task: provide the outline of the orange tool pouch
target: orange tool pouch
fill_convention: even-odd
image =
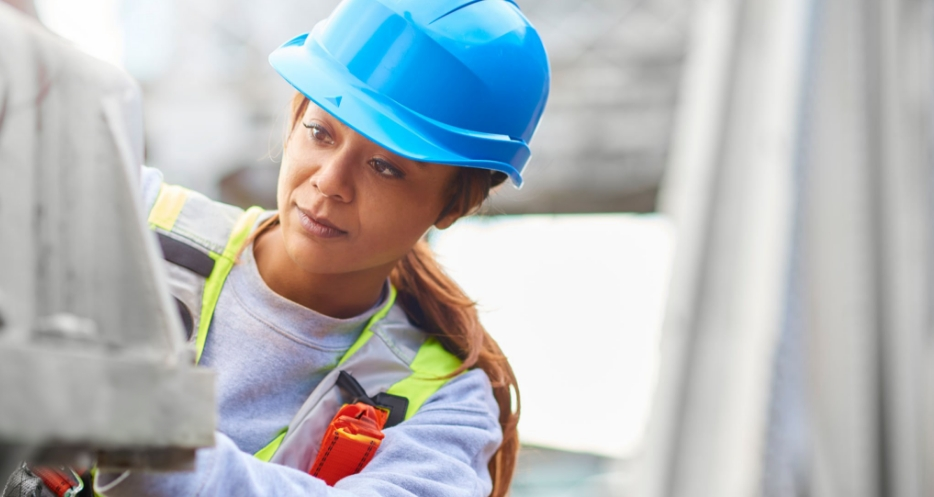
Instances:
[[[372,458],[384,437],[382,430],[387,418],[386,411],[358,402],[354,404],[347,404],[342,407],[330,424],[326,432],[316,459],[309,471],[310,474],[323,480],[330,486],[345,477],[359,472]]]
[[[338,386],[353,397],[353,401],[342,406],[329,425],[322,440],[320,449],[314,462],[308,470],[310,474],[323,480],[331,487],[343,478],[360,472],[372,459],[384,438],[383,429],[393,426],[404,419],[408,403],[406,398],[382,393],[370,399],[356,380],[348,373],[341,371],[337,381]]]

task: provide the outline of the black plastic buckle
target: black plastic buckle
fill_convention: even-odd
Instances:
[[[353,399],[351,403],[360,402],[379,409],[387,410],[389,414],[386,422],[383,428],[388,428],[399,424],[404,421],[408,406],[408,399],[404,397],[382,392],[373,397],[367,396],[366,392],[356,379],[344,370],[340,371],[336,382],[337,386],[346,392]]]

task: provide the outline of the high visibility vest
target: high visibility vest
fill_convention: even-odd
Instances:
[[[436,340],[412,325],[401,308],[395,304],[396,290],[391,287],[384,306],[369,320],[360,336],[344,355],[336,368],[323,378],[287,426],[265,447],[254,455],[259,459],[306,471],[315,459],[323,437],[331,421],[342,405],[352,400],[336,384],[341,370],[351,374],[370,397],[383,392],[408,399],[404,419],[410,419],[431,395],[445,384],[462,363]],[[165,257],[170,289],[177,301],[196,344],[196,361],[200,360],[214,311],[227,276],[236,262],[236,258],[264,211],[256,206],[246,210],[215,202],[200,194],[177,186],[163,184],[150,211],[148,222],[157,235]]]

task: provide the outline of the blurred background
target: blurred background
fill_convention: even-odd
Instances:
[[[932,140],[931,57],[934,10],[929,0],[520,0],[518,4],[541,33],[553,67],[552,93],[537,135],[524,189],[501,188],[480,215],[430,236],[443,265],[479,304],[482,320],[510,358],[522,387],[522,450],[512,495],[529,496],[934,495],[934,435],[928,357],[931,345]],[[90,54],[125,68],[143,87],[147,164],[163,170],[166,179],[240,206],[273,207],[286,107],[293,91],[265,62],[272,49],[326,17],[337,0],[33,0],[7,0]],[[494,248],[504,246],[519,257],[502,258]]]

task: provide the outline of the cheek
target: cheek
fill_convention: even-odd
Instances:
[[[373,245],[387,246],[392,245],[406,251],[433,225],[442,207],[437,200],[428,196],[407,194],[409,195],[388,196],[372,195],[363,197],[365,205],[361,205],[360,216],[361,222],[365,231],[372,234],[370,238]]]

